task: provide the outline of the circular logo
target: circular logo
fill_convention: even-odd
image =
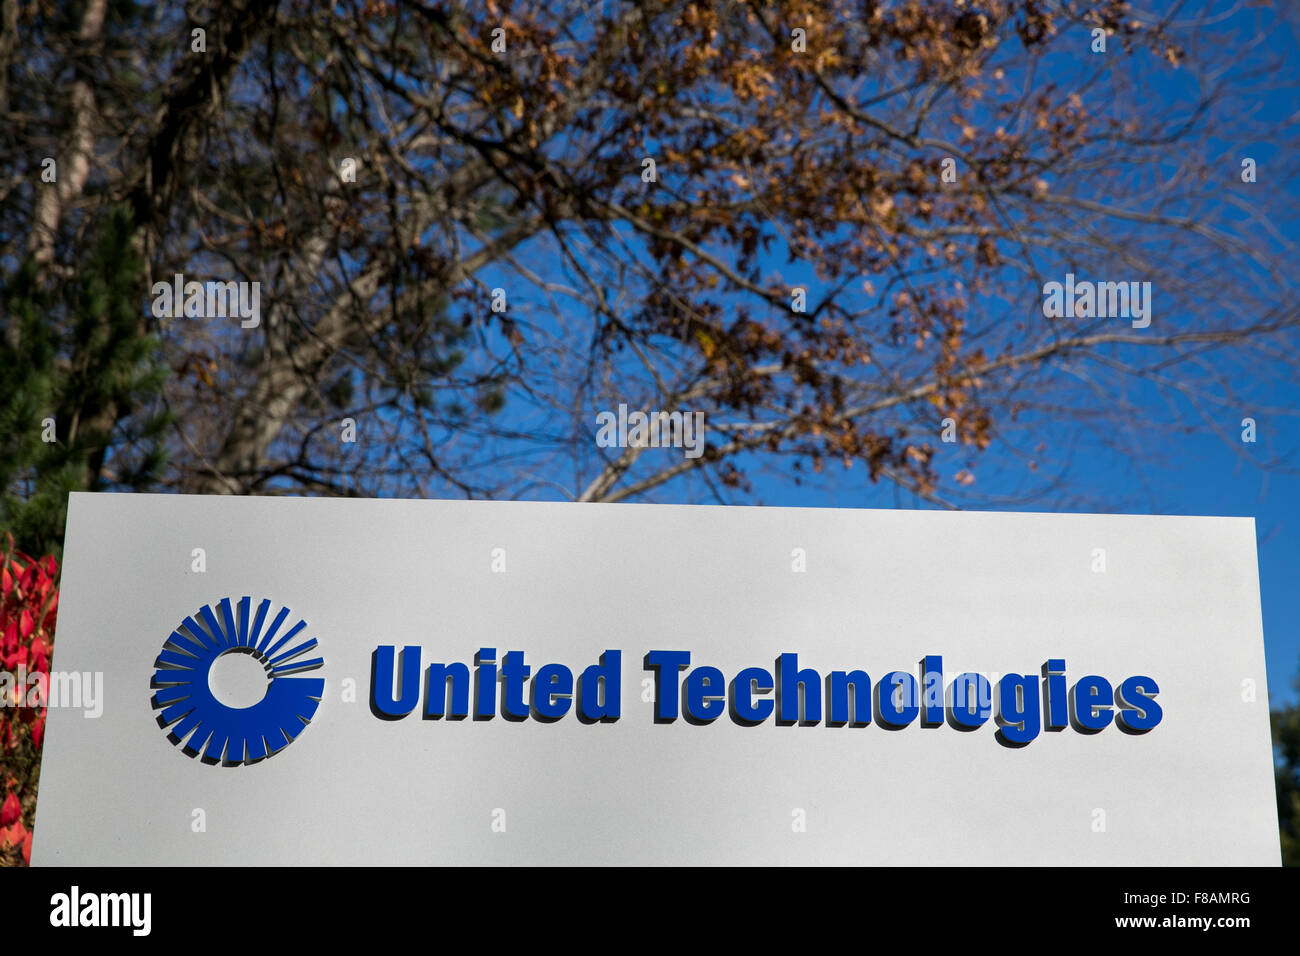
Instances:
[[[281,632],[291,612],[283,606],[269,622],[270,600],[262,600],[255,613],[251,613],[251,599],[244,596],[234,609],[228,597],[218,602],[216,613],[209,604],[187,617],[171,634],[155,662],[152,704],[160,727],[168,730],[168,738],[191,756],[201,755],[204,763],[232,766],[256,762],[276,753],[291,743],[312,719],[324,692],[324,678],[293,676],[324,666],[322,657],[301,657],[318,645],[315,638],[294,643],[306,626],[304,619]],[[226,655],[245,655],[265,671],[265,687],[262,695],[247,706],[231,706],[231,694],[223,694],[224,702],[213,692],[214,671],[237,674]],[[245,680],[244,695],[250,694]]]

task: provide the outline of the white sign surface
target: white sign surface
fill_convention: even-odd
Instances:
[[[666,506],[74,494],[71,500],[53,671],[102,683],[102,701],[50,707],[32,858],[36,864],[352,864],[1279,864],[1279,852],[1253,520],[1249,519]]]

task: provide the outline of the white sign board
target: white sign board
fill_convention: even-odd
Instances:
[[[32,860],[38,864],[1139,864],[1278,865],[1279,850],[1253,522],[1249,519],[718,507],[74,494],[71,500],[53,669],[64,681],[48,721]]]

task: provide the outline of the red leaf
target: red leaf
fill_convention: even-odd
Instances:
[[[10,793],[5,799],[0,807],[0,826],[8,826],[21,817],[21,806],[15,793]]]
[[[22,846],[22,855],[24,863],[30,866],[30,861],[33,839],[32,835],[29,831],[24,838]]]
[[[23,639],[29,638],[35,630],[35,624],[30,609],[24,608],[21,614],[20,621],[20,634]]]
[[[11,825],[0,831],[0,844],[11,847],[19,846],[27,835],[27,831],[21,821],[15,820]]]

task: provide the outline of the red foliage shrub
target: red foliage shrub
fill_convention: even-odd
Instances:
[[[12,537],[8,534],[0,548],[0,782],[5,796],[0,804],[0,865],[19,865],[29,863],[41,750],[47,710],[49,667],[58,604],[57,563],[51,555],[37,560],[14,549]]]

